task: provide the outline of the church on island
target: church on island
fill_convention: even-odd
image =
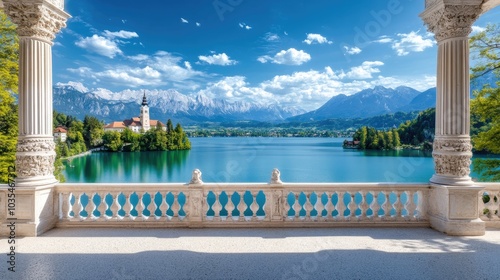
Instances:
[[[109,124],[104,126],[104,131],[114,131],[123,132],[127,128],[131,129],[134,132],[138,133],[142,131],[145,132],[152,128],[156,128],[159,124],[165,132],[166,130],[166,125],[158,120],[151,120],[149,114],[149,108],[145,92],[144,93],[143,98],[140,110],[140,117],[135,117],[121,121],[114,121]]]

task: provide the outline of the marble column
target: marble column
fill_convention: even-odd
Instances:
[[[19,117],[19,131],[16,155],[16,200],[17,236],[35,236],[53,227],[57,219],[53,187],[57,182],[54,176],[55,145],[52,134],[52,43],[56,33],[66,26],[65,22],[69,16],[64,10],[64,0],[3,0],[3,9],[13,23],[17,24],[17,33],[19,37],[19,86],[18,95]]]
[[[472,25],[482,12],[481,7],[483,0],[427,0],[426,5],[426,10],[420,15],[430,31],[434,33],[438,44],[437,73],[436,124],[433,154],[435,168],[435,174],[431,177],[430,208],[431,226],[441,231],[454,235],[484,235],[484,224],[478,217],[478,193],[480,188],[474,186],[470,176],[470,168],[472,153],[472,146],[470,140],[470,91],[469,68],[469,47],[468,38]]]

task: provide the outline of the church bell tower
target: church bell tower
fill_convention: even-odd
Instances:
[[[144,90],[143,100],[141,105],[140,120],[144,131],[148,131],[150,128],[150,122],[149,109],[147,99]]]

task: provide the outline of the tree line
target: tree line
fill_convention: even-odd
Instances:
[[[382,150],[391,149],[395,149],[401,146],[400,137],[397,129],[393,129],[386,131],[376,130],[375,128],[363,126],[354,133],[353,140],[355,141],[359,141],[358,148],[361,149],[377,149]]]
[[[56,150],[57,154],[63,157],[67,157],[82,153],[90,149],[103,147],[107,150],[112,152],[123,151],[157,151],[178,150],[191,149],[191,144],[181,125],[178,123],[174,129],[171,119],[167,120],[166,130],[159,124],[155,127],[145,132],[137,133],[128,128],[121,132],[115,131],[104,131],[104,123],[95,117],[91,116],[85,116],[83,122],[73,117],[54,111],[53,115],[54,123],[54,127],[63,126],[68,130],[66,141],[57,141]]]

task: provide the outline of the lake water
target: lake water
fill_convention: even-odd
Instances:
[[[126,182],[147,183],[189,182],[192,170],[198,167],[203,173],[203,182],[269,182],[273,168],[278,168],[281,172],[281,179],[285,182],[428,182],[434,171],[431,153],[413,150],[391,151],[362,151],[342,148],[343,139],[333,138],[191,138],[192,150],[187,151],[119,153],[97,153],[74,159],[67,164],[64,172],[67,182],[112,183]]]

